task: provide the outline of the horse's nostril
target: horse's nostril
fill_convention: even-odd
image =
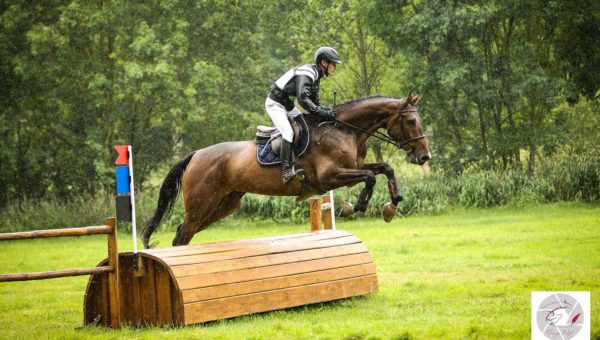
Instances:
[[[424,162],[428,161],[431,158],[429,154],[425,154],[427,155],[423,155],[421,158],[421,161]]]

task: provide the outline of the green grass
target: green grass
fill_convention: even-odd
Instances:
[[[460,338],[530,338],[530,297],[533,290],[591,291],[592,337],[600,337],[600,211],[599,205],[573,203],[558,203],[529,207],[510,207],[453,211],[443,215],[398,219],[389,224],[373,219],[359,219],[348,222],[338,221],[339,229],[350,231],[362,239],[370,250],[377,265],[380,291],[369,296],[237,318],[200,325],[175,328],[127,328],[117,331],[98,328],[81,328],[83,297],[88,277],[0,284],[0,337],[9,339],[24,338],[232,338],[260,339],[265,338],[397,339]],[[0,272],[39,271],[64,268],[93,266],[106,256],[106,245],[102,236],[10,242],[0,245]],[[282,225],[269,221],[256,222],[229,219],[197,235],[193,243],[256,237],[307,231],[307,225]],[[121,252],[132,248],[129,236],[122,233],[119,239]],[[170,244],[173,233],[158,233],[162,248]]]

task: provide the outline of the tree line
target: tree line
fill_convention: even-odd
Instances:
[[[142,186],[156,170],[172,165],[174,160],[190,151],[226,140],[252,139],[255,125],[269,123],[263,105],[267,90],[276,77],[297,64],[311,62],[315,48],[325,45],[336,47],[345,62],[335,76],[322,82],[322,101],[331,106],[334,91],[338,92],[338,102],[376,94],[403,97],[413,90],[425,97],[419,109],[433,149],[432,171],[447,176],[485,169],[536,171],[539,158],[554,154],[561,148],[571,147],[573,152],[585,152],[599,143],[600,31],[600,3],[593,1],[393,1],[385,0],[263,1],[208,0],[200,1],[53,1],[37,2],[10,0],[0,3],[0,155],[3,161],[0,170],[0,207],[23,199],[62,198],[111,190],[114,183],[112,144],[132,144],[135,149],[136,178]],[[387,146],[374,142],[370,145],[375,159],[398,161],[403,157]]]

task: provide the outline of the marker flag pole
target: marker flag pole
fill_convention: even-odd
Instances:
[[[333,190],[330,190],[330,202],[331,208],[330,206],[331,211],[332,229],[336,231],[336,216],[334,206],[334,194]],[[333,94],[333,104],[334,108],[336,106],[337,92],[338,91],[334,91]]]
[[[133,159],[132,146],[128,144],[128,149],[129,159],[128,163],[130,178],[130,184],[131,192],[130,196],[131,200],[132,216],[132,228],[133,246],[133,250],[134,258],[137,257],[137,234],[136,223],[135,200],[135,189],[134,182],[133,163]]]
[[[133,154],[131,145],[118,145],[114,147],[118,154],[118,158],[115,162],[116,180],[116,194],[115,198],[116,204],[117,218],[119,222],[132,222],[133,253],[134,270],[138,269],[137,235],[135,205],[135,189],[133,171]]]

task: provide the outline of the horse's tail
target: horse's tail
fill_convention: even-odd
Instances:
[[[151,218],[144,225],[142,234],[142,238],[145,248],[151,248],[157,244],[150,244],[150,239],[152,234],[164,220],[165,218],[169,216],[178,197],[181,190],[182,178],[184,173],[194,154],[194,152],[192,152],[170,169],[161,186],[156,210]]]

